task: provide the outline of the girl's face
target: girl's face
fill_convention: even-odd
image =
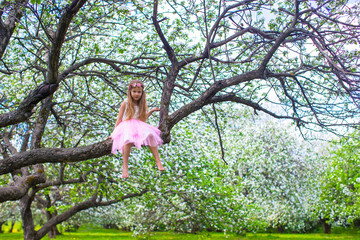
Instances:
[[[130,90],[130,94],[133,99],[133,100],[138,101],[139,101],[142,95],[143,91],[141,87],[135,87]]]

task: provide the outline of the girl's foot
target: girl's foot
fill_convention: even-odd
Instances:
[[[161,165],[157,165],[159,171],[164,171],[165,170],[163,166],[160,164]]]
[[[123,171],[122,177],[124,178],[128,178],[129,176],[128,172],[127,171]]]

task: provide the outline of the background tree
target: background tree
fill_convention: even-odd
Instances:
[[[314,202],[315,213],[319,215],[325,232],[330,233],[332,226],[346,225],[349,226],[359,227],[359,188],[360,176],[357,170],[359,163],[359,155],[360,145],[358,135],[358,131],[355,132],[339,140],[332,143],[332,151],[325,156],[327,164],[325,173],[322,178],[320,195],[318,201]]]
[[[7,202],[1,204],[0,215],[0,222],[1,226],[0,227],[0,233],[3,233],[2,226],[3,225],[8,225],[9,227],[8,231],[10,234],[13,230],[16,222],[20,220],[19,208],[17,203],[15,202]]]
[[[317,226],[318,220],[312,213],[311,203],[318,200],[320,196],[320,180],[324,172],[324,161],[321,157],[321,149],[325,147],[321,143],[314,141],[310,143],[298,138],[300,133],[296,131],[295,126],[285,122],[275,123],[268,120],[259,118],[253,123],[239,125],[236,123],[230,124],[235,126],[239,133],[241,141],[236,140],[239,136],[233,136],[232,132],[237,130],[227,132],[224,144],[229,159],[234,159],[232,165],[236,173],[241,179],[241,186],[239,194],[243,194],[248,201],[259,206],[259,207],[252,212],[253,218],[257,218],[261,223],[259,227],[262,231],[267,228],[274,229],[279,232],[306,232],[310,231]],[[230,144],[235,141],[238,144]]]
[[[320,200],[321,179],[325,170],[324,159],[316,154],[319,150],[310,147],[310,143],[301,140],[295,126],[284,122],[275,124],[263,117],[255,116],[249,111],[243,111],[224,104],[218,107],[218,123],[221,131],[227,166],[223,161],[219,150],[218,135],[208,118],[212,113],[213,108],[204,108],[203,114],[198,113],[196,119],[191,117],[177,125],[171,142],[162,148],[162,155],[169,170],[166,174],[158,175],[153,174],[154,163],[150,161],[151,152],[133,152],[130,170],[133,176],[130,180],[132,185],[146,185],[150,191],[137,199],[124,201],[109,207],[88,211],[81,217],[81,221],[101,225],[105,223],[115,224],[117,228],[131,230],[135,233],[142,233],[146,231],[177,231],[181,232],[218,231],[242,233],[248,231],[308,232],[318,227],[319,217],[313,213],[312,203]],[[201,139],[207,139],[206,143]]]
[[[116,180],[113,161],[105,156],[110,154],[111,140],[104,140],[112,129],[119,102],[124,98],[127,82],[134,77],[145,79],[150,103],[161,106],[159,124],[164,142],[170,142],[170,130],[191,114],[207,105],[230,101],[264,112],[276,118],[293,119],[301,128],[315,128],[319,126],[334,132],[337,126],[353,126],[359,113],[358,102],[358,40],[359,26],[356,20],[359,9],[345,1],[285,1],[278,3],[272,0],[262,1],[249,0],[239,1],[165,1],[133,1],[125,3],[121,1],[102,2],[79,0],[38,3],[17,1],[3,1],[1,5],[1,16],[10,40],[1,46],[7,50],[1,56],[1,71],[2,75],[0,117],[2,158],[0,162],[0,172],[5,183],[0,189],[0,201],[19,200],[24,226],[25,239],[38,239],[58,223],[87,208],[110,204],[123,199],[143,194],[147,191]],[[37,201],[49,210],[61,201],[68,204],[68,208],[49,219],[40,231],[35,232],[31,210],[32,202]]]

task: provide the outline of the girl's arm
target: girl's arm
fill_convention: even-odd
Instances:
[[[154,111],[159,111],[161,110],[157,107],[153,108],[148,112],[146,116],[147,118],[148,119]]]
[[[115,127],[113,128],[116,128],[122,121],[126,106],[127,103],[124,101],[123,101],[120,107],[119,113],[117,119],[116,124],[115,122]]]

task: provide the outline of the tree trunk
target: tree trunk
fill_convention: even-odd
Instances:
[[[0,221],[0,233],[1,233],[5,232],[2,230],[2,225],[6,222],[4,221]]]
[[[20,208],[21,216],[23,224],[23,234],[24,240],[35,240],[35,236],[36,234],[35,229],[32,212],[31,209],[31,204],[33,200],[34,199],[30,198],[27,194],[20,200]]]
[[[58,231],[58,230],[56,226],[53,226],[48,233],[48,237],[51,239],[57,238],[55,237],[62,234]]]
[[[13,220],[11,222],[11,226],[9,230],[9,233],[13,233],[12,232],[14,228],[14,226],[16,222],[17,221]]]
[[[56,224],[55,226],[51,227],[48,233],[48,236],[51,240],[51,238],[57,238],[55,237],[62,234],[58,231]],[[54,213],[49,213],[51,212],[47,211],[46,212],[47,221],[48,221],[52,218],[57,216],[56,210]]]
[[[277,232],[280,233],[284,233],[285,231],[285,229],[283,225],[279,225],[278,227],[277,225]]]
[[[323,232],[326,234],[330,234],[331,230],[331,224],[327,223],[328,219],[320,219],[320,223],[321,223],[323,228]]]
[[[353,226],[356,228],[360,228],[360,219],[358,218],[357,218],[353,220]]]

